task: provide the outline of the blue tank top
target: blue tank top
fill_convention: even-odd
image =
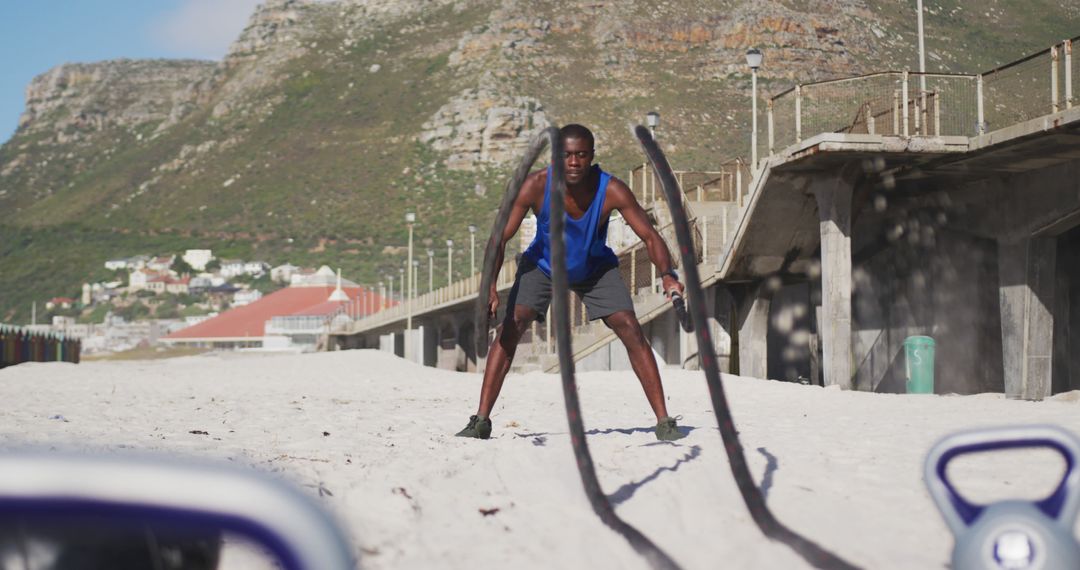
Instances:
[[[568,281],[572,283],[579,283],[587,280],[599,271],[618,265],[618,259],[614,252],[606,245],[608,220],[601,218],[610,175],[594,166],[595,170],[599,172],[598,188],[588,209],[580,219],[574,219],[568,215],[565,216],[564,237],[566,246]],[[545,275],[551,277],[551,247],[549,239],[551,187],[551,170],[549,166],[542,209],[537,216],[536,236],[522,256],[535,263]]]

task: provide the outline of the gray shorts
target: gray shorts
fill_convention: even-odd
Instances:
[[[569,285],[570,289],[582,300],[586,308],[589,320],[596,320],[624,310],[634,311],[634,306],[628,290],[621,277],[617,265],[598,271],[586,281]],[[507,304],[508,308],[518,305],[526,306],[536,311],[538,320],[544,320],[552,298],[552,283],[550,278],[532,262],[522,259]]]

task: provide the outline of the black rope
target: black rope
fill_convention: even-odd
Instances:
[[[705,374],[714,410],[734,478],[753,519],[764,534],[771,539],[785,543],[815,567],[823,569],[853,569],[857,568],[840,557],[790,529],[776,519],[766,505],[763,495],[751,476],[726,398],[715,355],[707,319],[705,298],[701,283],[687,215],[682,202],[682,194],[667,159],[646,128],[639,125],[633,130],[660,181],[672,216],[683,264],[684,285],[689,296],[690,308],[697,334],[699,361]]]
[[[527,175],[546,144],[550,146],[551,158],[550,232],[553,298],[551,306],[553,326],[555,330],[568,423],[572,446],[584,489],[594,511],[606,525],[623,536],[637,552],[657,570],[676,570],[680,568],[667,554],[637,529],[624,521],[616,514],[607,496],[601,488],[587,444],[574,374],[568,302],[569,289],[565,257],[565,244],[563,236],[565,183],[564,176],[563,147],[559,129],[550,127],[534,139],[508,185],[493,226],[491,238],[486,246],[482,280],[476,306],[477,338],[477,354],[486,354],[488,325],[478,326],[481,322],[488,323],[488,291],[495,278],[496,256],[512,205]]]
[[[497,276],[497,267],[501,267],[502,260],[496,258],[501,246],[501,240],[509,218],[511,209],[528,174],[541,153],[548,145],[550,141],[560,141],[559,128],[549,127],[533,138],[522,160],[510,179],[494,220],[489,239],[485,247],[481,277],[481,282],[474,310],[475,334],[475,349],[479,359],[487,356],[491,321],[493,316],[489,316],[489,290]],[[552,143],[552,163],[556,162],[554,147],[558,143]]]

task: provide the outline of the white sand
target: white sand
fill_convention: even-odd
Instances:
[[[509,377],[494,416],[495,431],[490,442],[452,438],[475,409],[480,376],[422,368],[376,351],[348,351],[305,355],[212,355],[159,361],[26,364],[0,370],[0,447],[32,445],[95,450],[133,449],[230,460],[281,473],[315,495],[346,525],[366,568],[569,567],[648,568],[622,537],[606,528],[593,513],[583,493],[570,448],[558,376],[537,374]],[[874,395],[725,376],[729,398],[754,475],[767,489],[768,503],[780,520],[857,564],[872,568],[944,568],[953,541],[920,481],[925,453],[937,438],[958,429],[1001,424],[1054,423],[1080,434],[1080,404],[1076,392],[1039,403],[1004,400],[1000,394],[962,397]],[[676,444],[655,442],[645,399],[632,373],[586,373],[579,376],[589,441],[604,489],[617,501],[617,511],[687,568],[799,568],[807,565],[785,546],[764,539],[751,520],[732,479],[701,372],[664,371],[669,406],[691,433]],[[956,473],[972,496],[1032,495],[1053,488],[1062,464],[1051,452],[1011,452],[1004,459],[966,462]],[[487,517],[480,510],[499,509]]]

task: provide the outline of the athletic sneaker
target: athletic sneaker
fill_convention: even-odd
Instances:
[[[480,439],[488,439],[491,433],[492,425],[489,418],[476,415],[472,415],[467,426],[455,435],[458,437],[466,437]]]
[[[674,441],[686,436],[679,430],[675,418],[669,417],[663,417],[658,423],[655,430],[656,439],[663,441]]]

